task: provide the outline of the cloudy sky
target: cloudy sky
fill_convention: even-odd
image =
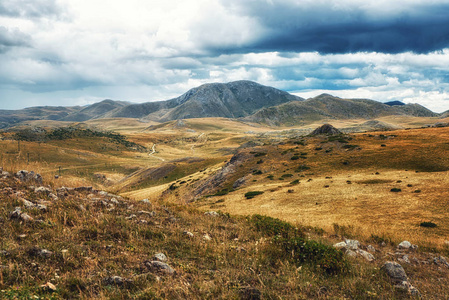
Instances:
[[[208,82],[226,82],[244,79],[275,87],[306,98],[326,92],[340,97],[373,99],[381,101],[401,100],[407,103],[419,103],[438,113],[449,109],[449,0],[341,0],[337,1],[321,0],[103,0],[0,0],[0,109],[9,109],[40,105],[83,105],[99,101],[105,98],[141,102],[169,99],[185,92],[189,89]]]

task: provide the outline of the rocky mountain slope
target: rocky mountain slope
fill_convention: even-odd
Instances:
[[[385,104],[377,101],[362,99],[343,99],[325,94],[306,100],[277,89],[249,81],[234,81],[236,82],[206,84],[190,90],[181,96],[169,100],[136,104],[119,101],[107,100],[83,107],[35,107],[18,110],[0,110],[0,127],[7,127],[28,120],[51,120],[81,122],[94,119],[111,118],[134,118],[162,122],[180,119],[215,117],[233,118],[237,119],[242,118],[247,121],[276,125],[297,125],[307,122],[325,119],[370,119],[382,116],[393,115],[405,115],[423,117],[440,116],[417,104],[398,105],[390,103]]]

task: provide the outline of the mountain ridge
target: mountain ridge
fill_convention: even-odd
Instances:
[[[0,110],[0,128],[5,128],[24,121],[35,120],[47,120],[81,122],[95,119],[114,118],[136,118],[149,121],[163,122],[180,119],[215,117],[221,117],[268,124],[273,126],[286,125],[296,125],[311,121],[316,121],[322,119],[369,119],[389,115],[407,115],[421,117],[435,117],[444,115],[435,113],[418,104],[410,104],[398,105],[366,99],[345,99],[326,94],[322,94],[306,100],[302,98],[272,87],[262,85],[252,81],[241,80],[227,83],[208,83],[191,89],[179,96],[168,100],[140,103],[134,103],[107,99],[90,105],[66,107],[60,106],[45,106],[31,107],[19,110]]]

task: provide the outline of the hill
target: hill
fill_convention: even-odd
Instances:
[[[81,122],[89,120],[94,119],[102,118],[105,114],[111,111],[127,106],[130,103],[121,101],[116,101],[107,99],[97,103],[92,104],[80,110],[70,114],[60,119],[60,120],[65,121],[70,121]]]
[[[244,119],[248,121],[278,126],[283,125],[299,125],[308,122],[320,120],[369,119],[392,115],[408,115],[418,117],[436,117],[439,115],[418,104],[409,104],[401,106],[391,106],[377,101],[365,99],[344,99],[327,94],[323,94],[316,97],[308,99],[304,101],[287,103],[260,110],[254,114]]]

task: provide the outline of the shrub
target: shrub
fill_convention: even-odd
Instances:
[[[284,174],[280,177],[284,178],[288,178],[293,177],[293,174]]]
[[[310,169],[311,168],[305,165],[302,165],[298,167],[295,171],[296,172],[300,172],[305,171]]]
[[[258,195],[263,194],[263,191],[251,191],[246,193],[245,194],[244,196],[248,199],[251,199]]]
[[[289,237],[304,237],[304,234],[298,229],[289,223],[278,219],[266,216],[256,214],[250,217],[249,221],[254,227],[258,231],[268,236],[281,236],[286,238]]]
[[[350,267],[344,256],[343,252],[333,247],[314,240],[307,240],[302,237],[297,237],[288,239],[280,237],[275,239],[274,241],[281,249],[284,254],[289,255],[292,260],[297,263],[311,263],[322,268],[327,273],[331,274],[346,273]]]
[[[252,174],[255,175],[260,175],[264,173],[260,170],[253,170]]]
[[[273,180],[274,179],[274,175],[268,175],[267,177],[268,179]]]
[[[437,223],[436,225],[435,223],[428,221],[424,222],[421,222],[420,225],[422,227],[430,228],[434,228],[437,227]]]
[[[291,182],[290,181],[290,185],[296,185],[300,183],[299,180],[300,179],[297,179],[295,180]]]
[[[399,188],[393,188],[389,191],[394,192],[400,192],[403,191]]]
[[[297,155],[293,155],[291,158],[291,160],[298,160],[300,157]]]

